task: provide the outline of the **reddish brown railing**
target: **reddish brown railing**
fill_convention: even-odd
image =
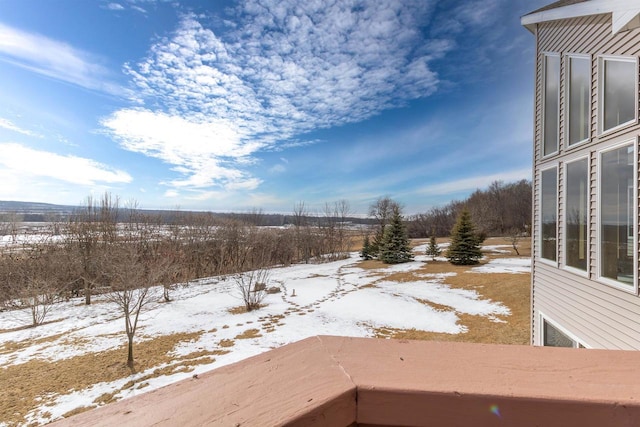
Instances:
[[[319,336],[306,339],[178,383],[129,399],[124,400],[59,421],[54,426],[234,426],[448,426],[599,426],[640,426],[640,352],[543,348],[538,347],[390,340]]]

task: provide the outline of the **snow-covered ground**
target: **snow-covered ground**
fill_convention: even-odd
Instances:
[[[141,315],[136,341],[179,332],[200,332],[199,338],[191,342],[183,342],[174,349],[176,356],[202,351],[220,350],[220,340],[233,340],[236,344],[225,349],[230,353],[215,356],[215,362],[194,366],[194,371],[145,379],[148,385],[141,390],[131,387],[117,393],[116,398],[129,397],[205,371],[213,369],[306,337],[323,334],[366,337],[375,335],[375,328],[414,329],[455,334],[464,332],[464,326],[458,325],[458,313],[486,316],[501,322],[496,316],[509,316],[509,309],[501,303],[485,299],[475,291],[451,288],[442,282],[449,273],[434,275],[417,272],[431,258],[423,255],[424,245],[416,248],[416,261],[372,270],[357,267],[358,253],[352,253],[348,259],[324,264],[295,265],[271,270],[269,286],[279,286],[283,292],[266,295],[263,308],[249,313],[233,314],[228,310],[241,305],[232,279],[215,277],[179,286],[172,293],[173,302],[155,304]],[[89,353],[94,353],[122,346],[124,322],[113,304],[97,298],[95,304],[85,307],[79,299],[59,304],[54,308],[45,325],[0,334],[0,345],[10,342],[35,341],[31,346],[0,354],[0,366],[8,366],[36,359],[55,361]],[[55,397],[30,414],[28,421],[43,422],[42,414],[47,412],[52,420],[75,408],[96,405],[92,402],[102,394],[117,391],[128,381],[135,381],[151,373],[156,367],[117,381],[97,384],[86,389]],[[531,270],[527,258],[500,258],[470,270],[479,273],[503,272],[516,273]],[[28,323],[27,312],[0,312],[0,330],[8,330]],[[415,272],[415,281],[394,282],[384,277],[394,272]],[[246,339],[235,339],[248,329],[258,329],[261,337]],[[282,316],[276,323],[264,321],[271,316]],[[158,301],[162,292],[157,288]],[[442,306],[451,307],[447,312]]]

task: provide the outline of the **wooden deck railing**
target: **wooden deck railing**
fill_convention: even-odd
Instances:
[[[148,393],[101,407],[54,423],[54,427],[73,426],[242,426],[462,426],[563,426],[640,426],[640,352],[566,349],[532,347],[319,336],[306,339],[165,387]]]

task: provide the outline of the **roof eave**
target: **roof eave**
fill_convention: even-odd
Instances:
[[[556,20],[603,14],[612,14],[612,31],[613,35],[625,31],[640,27],[640,0],[591,0],[588,1],[533,13],[526,15],[521,18],[521,24],[534,34],[536,24]]]

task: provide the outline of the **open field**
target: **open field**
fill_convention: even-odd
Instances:
[[[80,299],[73,299],[55,307],[47,324],[34,328],[22,328],[24,312],[0,312],[0,424],[11,425],[39,424],[115,400],[132,396],[309,336],[321,334],[517,344],[529,344],[530,240],[521,240],[519,247],[522,256],[516,257],[507,240],[491,238],[484,243],[485,259],[476,267],[453,266],[440,257],[434,261],[424,255],[425,241],[414,242],[415,262],[391,266],[375,261],[362,262],[354,252],[349,259],[323,264],[302,264],[272,270],[270,285],[280,287],[281,293],[267,295],[262,309],[246,313],[231,278],[214,277],[179,286],[173,293],[171,303],[157,303],[142,315],[134,349],[135,367],[133,372],[126,367],[124,323],[112,304],[98,298],[95,304],[85,307]]]

